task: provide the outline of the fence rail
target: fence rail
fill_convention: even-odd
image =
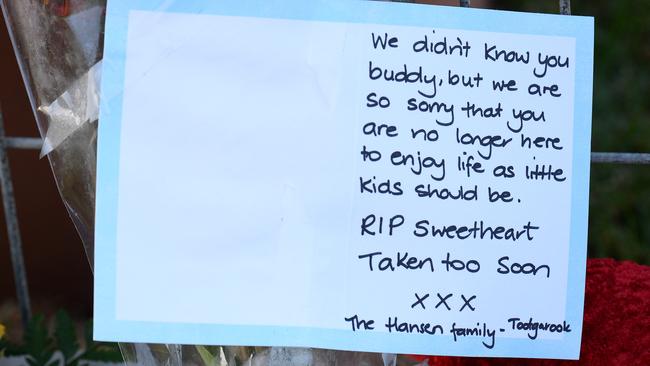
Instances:
[[[650,165],[650,153],[638,153],[616,152],[591,152],[591,163],[608,163],[625,164],[646,165]],[[42,140],[39,138],[21,137],[5,137],[5,147],[9,149],[41,150],[42,145]]]
[[[4,122],[1,107],[0,109],[0,183],[9,245],[17,297],[19,305],[23,326],[26,328],[31,317],[31,306],[30,302],[27,282],[27,278],[22,250],[22,246],[17,216],[15,199],[13,189],[13,185],[7,152],[9,145],[10,138],[5,138]]]

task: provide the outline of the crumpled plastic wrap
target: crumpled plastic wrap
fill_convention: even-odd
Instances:
[[[6,21],[43,142],[41,154],[49,159],[61,197],[83,242],[90,265],[93,265],[93,249],[97,127],[103,34],[106,0],[0,0],[0,4]],[[237,347],[137,344],[119,344],[127,365],[184,365],[229,366],[233,365],[270,366],[307,365],[410,366],[419,365],[415,358],[395,355],[274,347]]]

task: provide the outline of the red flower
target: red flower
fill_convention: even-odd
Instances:
[[[628,262],[618,262],[611,259],[589,259],[587,267],[585,307],[581,356],[580,361],[535,360],[444,357],[434,357],[410,355],[406,357],[419,362],[429,359],[429,366],[525,366],[578,365],[601,366],[621,365],[630,366],[636,365],[643,366],[650,365],[650,267]]]

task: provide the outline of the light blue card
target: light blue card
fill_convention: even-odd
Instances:
[[[148,0],[126,1],[108,0],[98,146],[95,252],[95,339],[107,341],[190,344],[308,347],[373,352],[439,355],[578,359],[581,343],[586,259],[593,59],[593,18],[367,1],[321,0]]]

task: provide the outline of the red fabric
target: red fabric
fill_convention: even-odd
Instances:
[[[579,361],[504,359],[409,356],[420,361],[428,358],[430,366],[522,366],[579,365],[600,366],[623,365],[650,365],[650,267],[628,262],[620,262],[610,259],[589,259],[587,266],[585,308],[581,356]]]

